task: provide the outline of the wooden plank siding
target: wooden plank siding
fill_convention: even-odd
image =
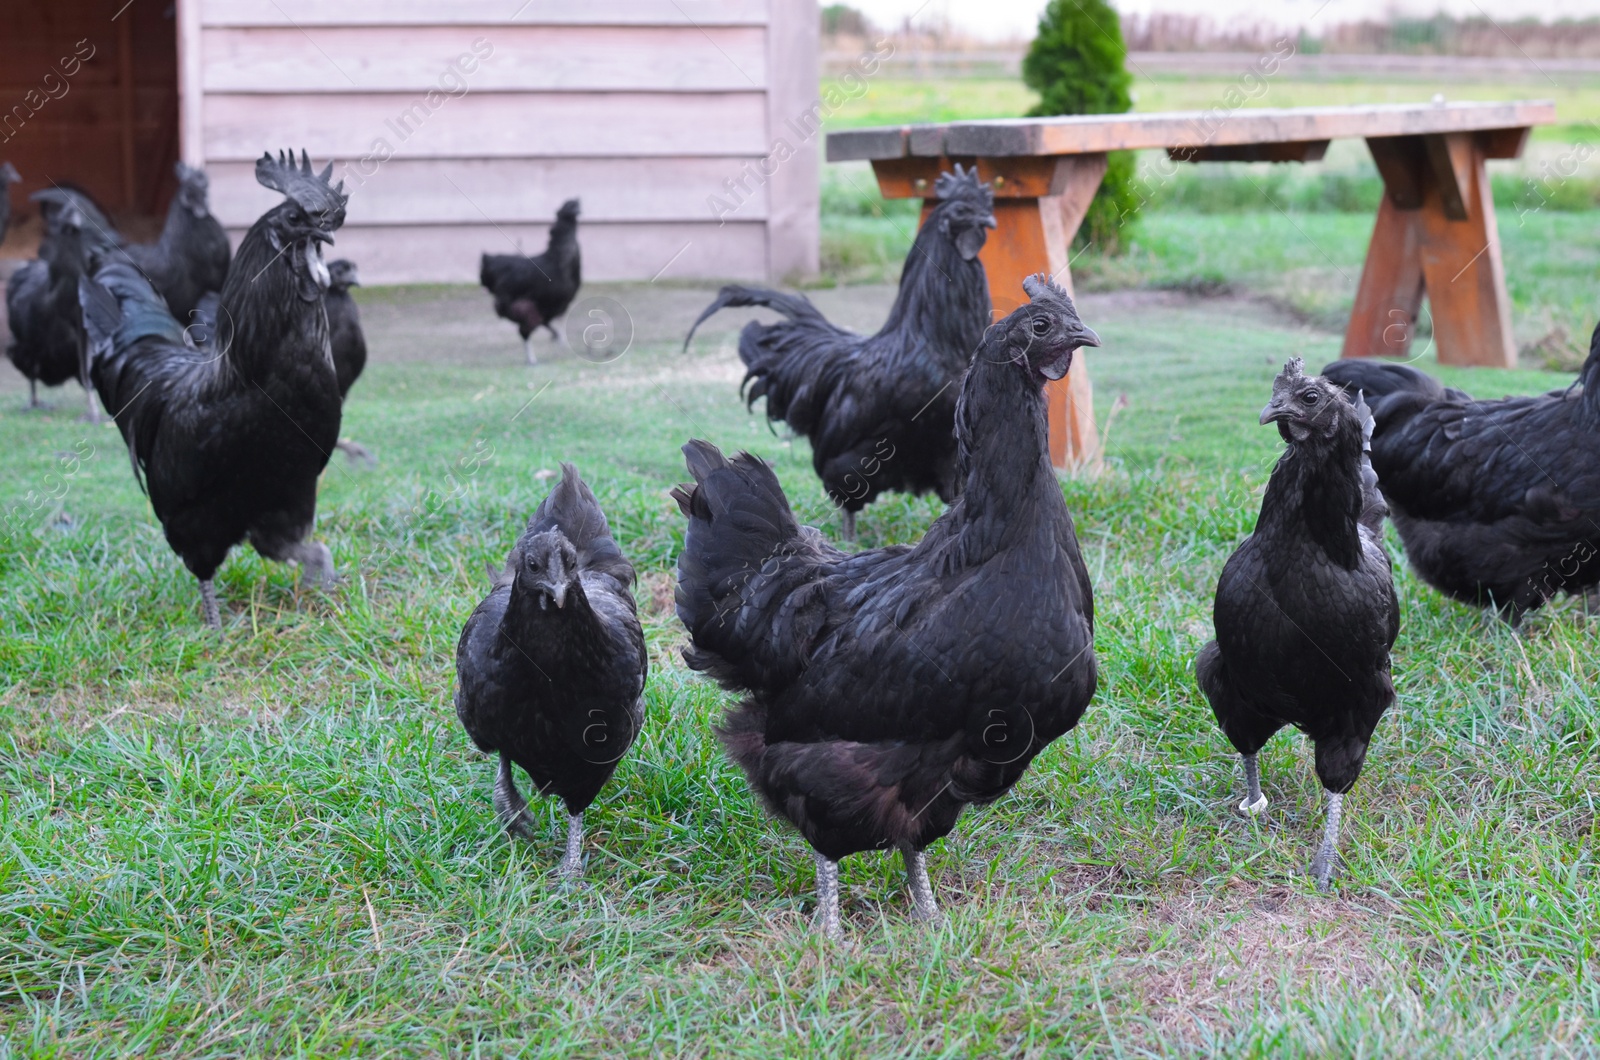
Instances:
[[[253,163],[265,148],[305,147],[318,165],[332,160],[351,194],[347,222],[332,253],[359,261],[366,282],[476,282],[479,253],[542,250],[553,211],[565,198],[581,197],[585,275],[598,279],[700,278],[773,280],[817,271],[820,133],[801,142],[788,124],[817,103],[817,0],[583,0],[462,0],[178,0],[184,158],[211,173],[213,208],[235,239],[277,196],[253,183]],[[763,163],[780,137],[787,143],[782,164]]]

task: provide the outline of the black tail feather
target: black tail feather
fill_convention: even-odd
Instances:
[[[802,295],[793,295],[771,289],[738,285],[728,285],[721,288],[717,297],[700,315],[692,325],[685,338],[683,348],[686,352],[695,332],[702,323],[721,309],[732,307],[766,307],[781,313],[792,321],[813,320],[826,323],[825,319],[812,303]]]

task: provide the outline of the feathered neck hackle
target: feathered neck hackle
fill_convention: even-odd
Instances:
[[[346,197],[342,183],[331,184],[332,163],[319,174],[313,172],[304,150],[298,166],[291,152],[281,152],[276,161],[267,153],[256,163],[257,182],[283,193],[287,199],[260,217],[245,235],[220,294],[215,345],[221,352],[218,363],[229,365],[249,381],[264,382],[289,358],[324,358],[332,370],[328,323],[318,283],[325,289],[327,275],[318,250],[344,222]],[[320,268],[320,280],[312,274]]]
[[[986,222],[992,223],[993,190],[978,181],[975,169],[963,171],[958,163],[955,174],[941,174],[934,186],[938,201],[919,230],[903,268],[896,297],[881,332],[909,329],[929,337],[926,347],[910,351],[922,356],[931,353],[958,366],[966,365],[982,339],[984,326],[990,318],[989,290],[984,265],[975,257],[965,258],[956,241],[964,237],[982,247]]]
[[[1051,280],[1033,276],[1024,284],[1031,302],[988,329],[961,386],[956,412],[958,471],[965,487],[952,512],[960,511],[961,564],[974,564],[1020,543],[1019,536],[1034,533],[1037,527],[1019,516],[1028,505],[1036,511],[1054,511],[1070,525],[1070,517],[1050,458],[1047,410],[1040,365],[1059,361],[1060,354],[1077,340],[1098,345],[1098,337],[1081,323],[1069,295]],[[1041,317],[1051,322],[1050,338],[1039,341],[1031,328]]]
[[[1316,543],[1334,562],[1353,570],[1361,559],[1360,519],[1364,508],[1363,473],[1365,435],[1362,419],[1341,388],[1303,373],[1303,360],[1293,357],[1275,380],[1271,408],[1291,406],[1306,428],[1292,436],[1280,423],[1280,429],[1289,444],[1274,468],[1268,484],[1256,530],[1256,534],[1302,536]],[[1309,390],[1320,397],[1314,411],[1307,413],[1296,400]]]

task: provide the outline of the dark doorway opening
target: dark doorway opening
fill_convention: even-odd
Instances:
[[[27,195],[53,184],[74,185],[94,196],[127,238],[140,241],[155,239],[177,182],[173,172],[179,153],[177,26],[173,0],[13,0],[5,4],[4,29],[0,34],[0,162],[9,161],[23,178],[10,192],[13,223],[0,257],[31,257],[37,245],[40,223]]]

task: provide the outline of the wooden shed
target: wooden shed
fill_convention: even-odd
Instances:
[[[157,213],[172,189],[158,181],[177,156],[211,174],[213,211],[238,236],[276,197],[254,183],[253,164],[265,148],[305,147],[319,166],[330,159],[351,193],[348,220],[332,253],[359,261],[367,282],[475,282],[479,253],[542,250],[546,227],[563,199],[581,198],[585,276],[594,279],[711,278],[776,279],[817,270],[819,132],[806,120],[817,104],[817,0],[129,0],[21,0],[34,11],[27,55],[0,41],[0,78],[9,83],[80,38],[93,40],[109,103],[92,113],[40,113],[53,152],[33,153],[25,130],[1,150],[36,188],[46,178],[75,180],[102,196],[114,213]],[[137,172],[128,196],[116,184],[118,159]]]

